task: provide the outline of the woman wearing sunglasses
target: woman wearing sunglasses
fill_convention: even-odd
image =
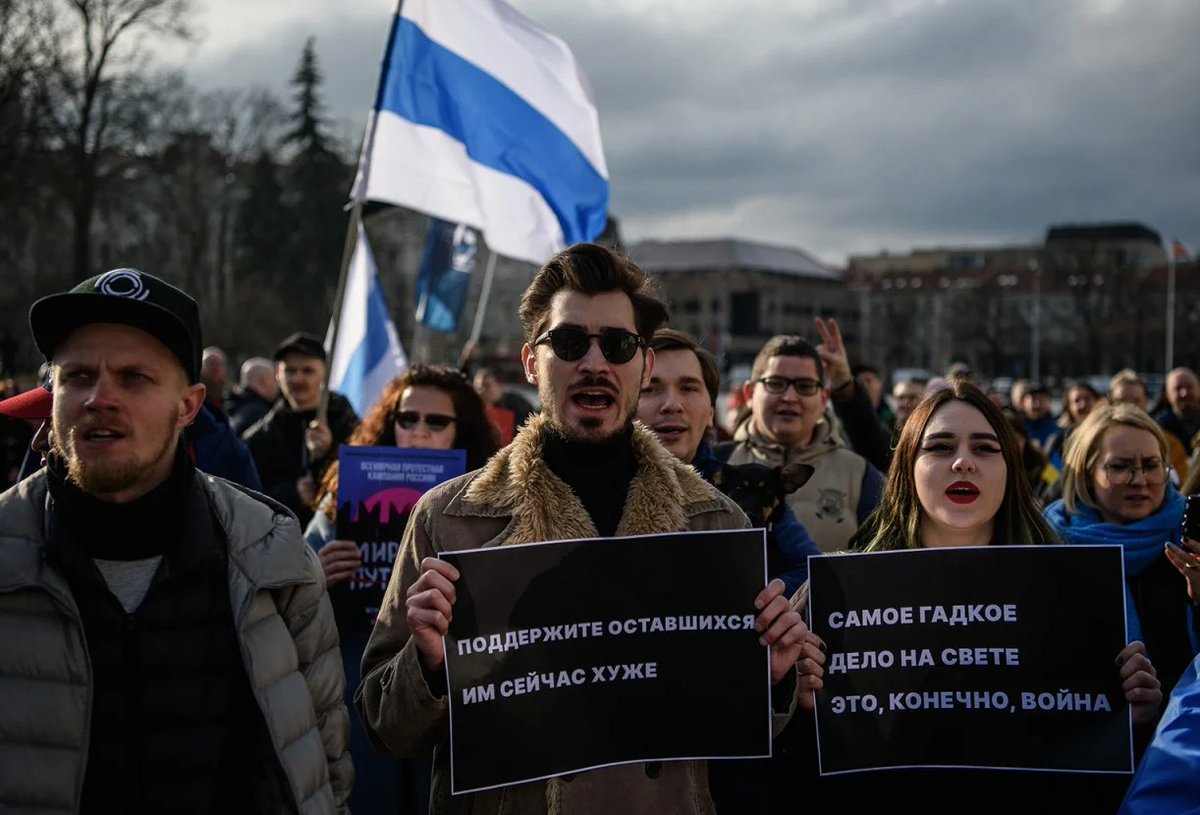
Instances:
[[[856,543],[866,552],[962,546],[1056,544],[1060,542],[1042,517],[1030,491],[1016,438],[999,409],[973,384],[957,381],[923,399],[903,426],[880,505],[860,530]],[[812,718],[793,720],[794,737],[791,766],[807,771],[812,799],[841,806],[844,812],[870,811],[868,802],[924,797],[920,809],[923,813],[1060,812],[1114,812],[1129,777],[1077,775],[1063,773],[954,769],[901,769],[823,778],[816,778]],[[1132,642],[1115,657],[1113,673],[1132,709],[1133,720],[1147,738],[1162,698],[1160,684],[1140,642]],[[820,651],[806,650],[799,666],[802,708],[812,710],[814,699],[803,691],[823,689],[826,657],[822,640],[811,632],[809,638]],[[793,602],[807,604],[807,583]]]
[[[485,414],[482,400],[459,370],[450,367],[418,364],[390,382],[346,443],[352,446],[391,446],[420,449],[464,449],[468,471],[479,468],[498,448],[495,433]],[[317,552],[324,570],[339,629],[345,673],[348,710],[353,708],[353,696],[359,681],[361,658],[371,631],[371,621],[360,612],[362,597],[352,604],[348,601],[346,584],[362,562],[357,542],[335,540],[335,519],[339,469],[335,462],[328,470],[318,492],[315,515],[305,533],[306,540]],[[374,812],[423,811],[422,790],[428,786],[428,767],[413,767],[411,772],[400,769],[407,763],[372,751],[358,717],[351,715],[351,753],[357,776],[350,802],[351,811]],[[375,608],[382,600],[387,580],[365,590],[376,592]]]
[[[1064,456],[1063,498],[1046,507],[1046,516],[1065,542],[1121,544],[1124,553],[1129,637],[1144,641],[1165,687],[1172,688],[1200,648],[1196,602],[1200,600],[1200,544],[1180,539],[1184,499],[1168,479],[1168,445],[1160,426],[1139,407],[1123,403],[1095,408],[1075,429]]]

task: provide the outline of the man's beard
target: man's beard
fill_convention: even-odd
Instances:
[[[640,393],[636,390],[631,393],[624,406],[623,420],[618,421],[612,430],[605,430],[603,420],[584,416],[575,427],[567,425],[558,414],[556,407],[546,411],[548,420],[557,433],[570,441],[585,444],[601,444],[625,434],[631,427],[636,414]],[[553,393],[538,394],[543,406],[555,406]]]
[[[154,470],[164,457],[172,456],[178,444],[179,437],[177,427],[180,411],[176,409],[162,427],[163,441],[151,458],[145,459],[134,455],[124,460],[86,461],[76,453],[77,437],[90,428],[86,425],[69,429],[71,444],[65,449],[56,440],[54,452],[66,463],[70,480],[86,493],[96,495],[116,494],[135,486]],[[64,435],[55,430],[54,439],[60,439]]]

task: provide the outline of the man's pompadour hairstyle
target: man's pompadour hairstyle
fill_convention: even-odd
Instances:
[[[660,298],[653,282],[637,265],[618,252],[594,243],[575,244],[556,254],[538,271],[522,296],[519,313],[526,343],[531,343],[545,330],[551,299],[557,291],[565,288],[591,296],[614,291],[624,292],[632,302],[637,333],[648,343],[657,329],[667,322],[668,308]]]

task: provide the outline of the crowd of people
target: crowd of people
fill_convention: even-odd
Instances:
[[[1200,769],[1197,656],[1200,651],[1200,545],[1180,532],[1185,496],[1200,489],[1200,382],[1189,368],[1173,370],[1157,407],[1134,372],[1120,372],[1103,395],[1083,381],[1066,388],[1059,418],[1043,384],[1020,380],[1007,392],[982,387],[962,364],[929,381],[897,380],[888,397],[880,370],[850,357],[836,320],[816,319],[813,338],[782,334],[765,342],[722,422],[718,362],[695,338],[667,326],[668,311],[652,280],[623,256],[593,243],[560,252],[537,272],[521,300],[521,375],[538,394],[538,407],[503,386],[495,369],[416,363],[385,388],[362,417],[327,385],[326,350],[319,339],[299,332],[243,363],[232,387],[226,352],[203,344],[196,301],[175,286],[133,269],[114,270],[36,302],[29,315],[33,339],[46,359],[41,386],[0,401],[8,488],[0,502],[0,750],[0,808],[148,812],[796,812],[802,803],[858,812],[884,798],[932,811],[1057,811],[1065,794],[1085,812],[1181,812],[1200,807],[1191,777]],[[744,528],[767,528],[767,583],[749,603],[770,670],[773,760],[636,762],[462,795],[451,795],[445,637],[456,605],[459,571],[439,553],[530,542]],[[809,558],[926,548],[1117,543],[1123,552],[1127,630],[1111,673],[1131,711],[1140,765],[1134,778],[932,768],[824,778],[816,770],[814,709],[826,677],[826,642],[807,626]],[[465,451],[467,473],[433,487],[410,509],[387,581],[360,582],[366,549],[336,533],[340,446]],[[617,593],[622,575],[596,574]]]

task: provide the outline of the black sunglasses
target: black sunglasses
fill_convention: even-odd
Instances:
[[[618,328],[606,328],[598,334],[590,334],[580,327],[569,326],[547,331],[534,340],[533,346],[540,345],[548,340],[555,355],[563,361],[572,362],[580,360],[587,354],[592,339],[598,339],[600,349],[605,359],[614,364],[623,364],[629,362],[640,348],[645,346],[645,342],[640,335]]]
[[[395,414],[395,422],[406,431],[415,429],[419,423],[423,421],[429,430],[435,432],[443,431],[456,421],[456,417],[442,414],[421,414],[415,411],[403,411]]]

